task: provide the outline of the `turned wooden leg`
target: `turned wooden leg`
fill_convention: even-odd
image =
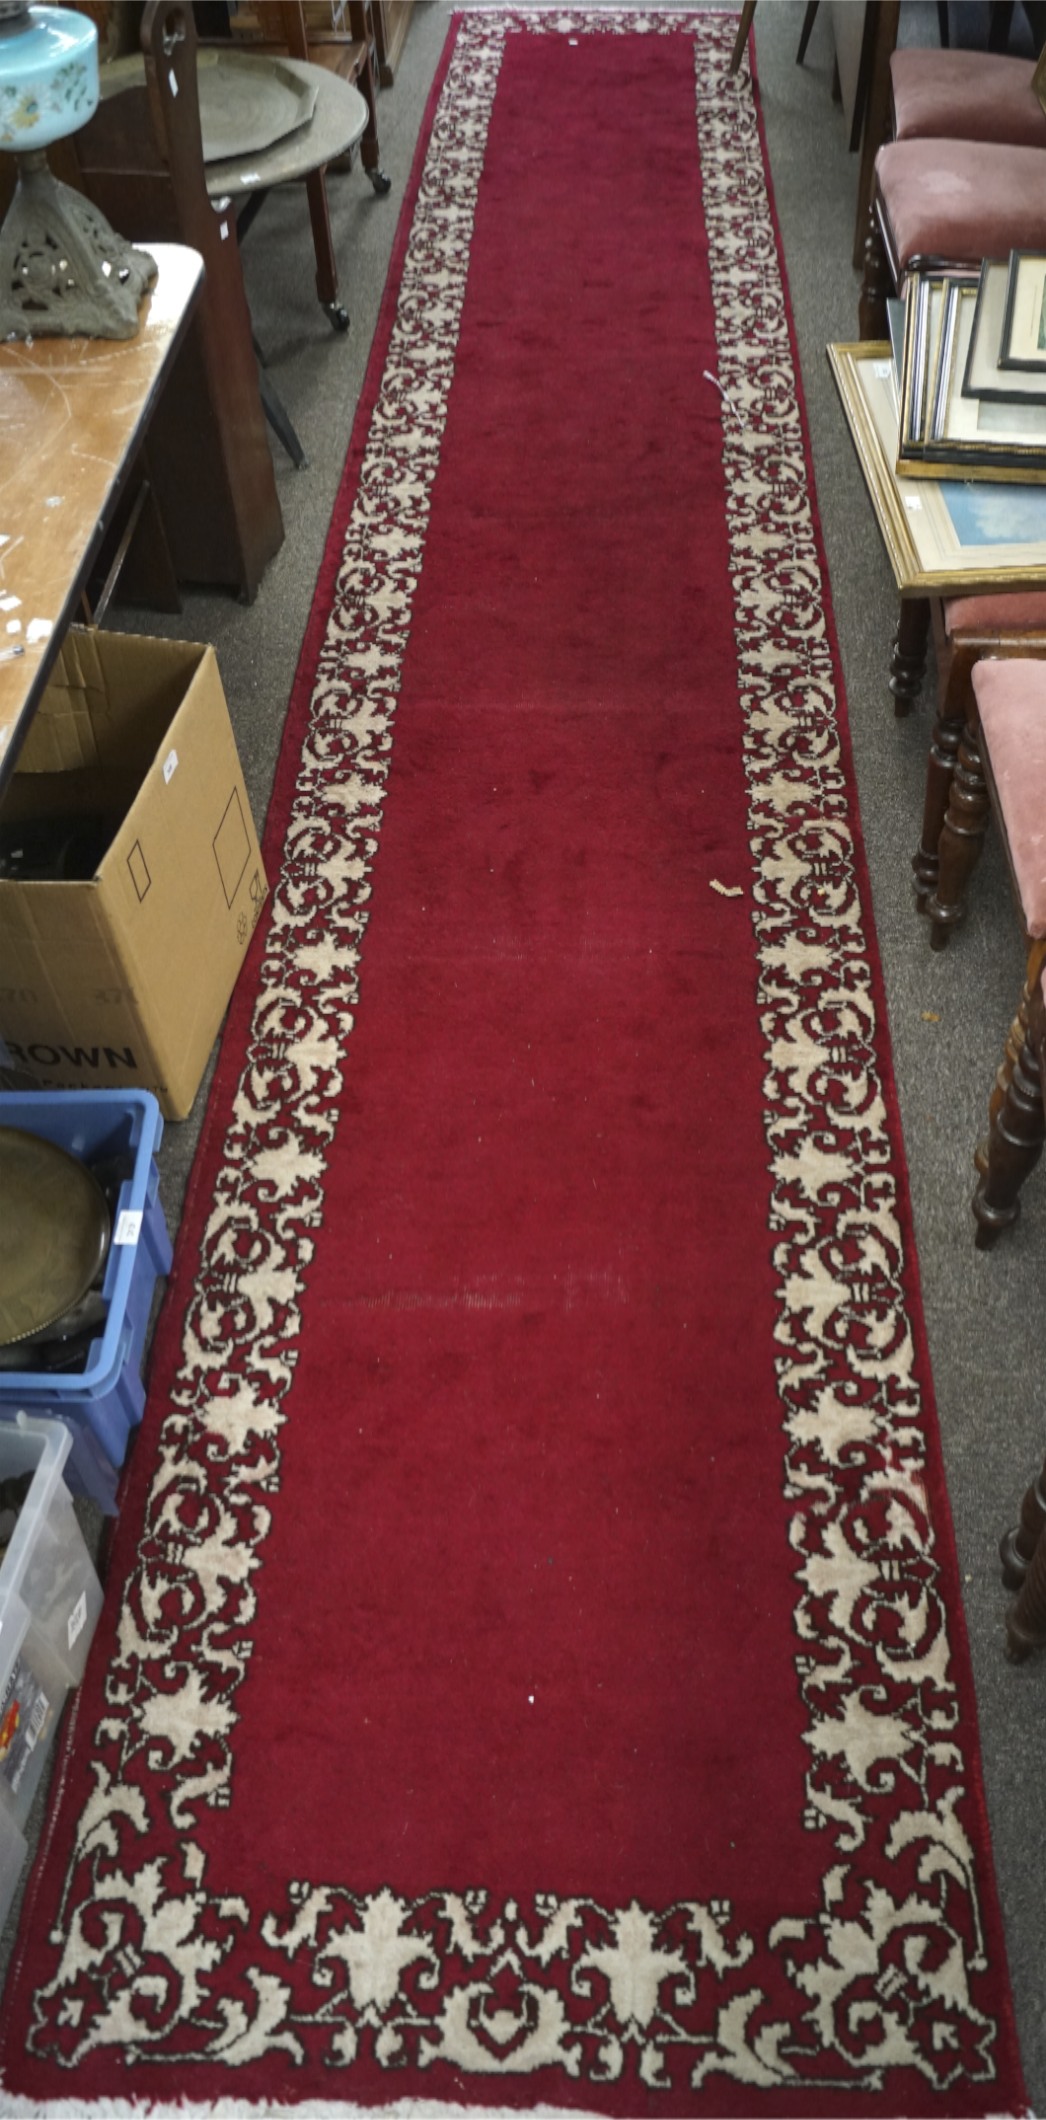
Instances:
[[[1046,940],[1039,939],[1030,946],[1025,981],[1018,1010],[1009,1029],[1003,1055],[989,1102],[988,1123],[988,1138],[977,1146],[974,1157],[975,1168],[983,1175],[988,1168],[988,1143],[997,1117],[1005,1102],[1018,1061],[1027,1040],[1031,1038],[1031,1050],[1038,1054],[1041,1080],[1042,1056],[1046,1049],[1046,1001],[1043,996],[1041,983],[1046,960]]]
[[[947,811],[965,717],[947,716],[942,710],[935,723],[928,756],[921,841],[912,861],[917,896],[921,903],[936,892],[939,869],[939,845]]]
[[[1046,1462],[1039,1477],[1027,1489],[1022,1500],[1019,1524],[1004,1534],[999,1546],[1003,1585],[1015,1593],[1021,1588],[1046,1524],[1046,1498],[1043,1493],[1046,1482]]]
[[[961,738],[951,781],[947,810],[938,845],[938,874],[936,887],[925,908],[931,923],[931,944],[936,950],[945,947],[951,930],[964,917],[966,886],[981,851],[991,809],[975,734],[968,727]]]
[[[929,601],[925,598],[908,598],[901,601],[892,650],[889,685],[894,698],[896,716],[907,716],[919,693],[926,668],[930,613]]]
[[[888,328],[886,304],[893,292],[893,282],[874,202],[869,213],[868,228],[864,243],[863,275],[859,301],[859,336],[861,341],[884,340],[888,337]]]
[[[1027,1561],[1023,1581],[1016,1597],[1006,1615],[1006,1653],[1011,1662],[1023,1661],[1046,1640],[1046,1539],[1036,1536]],[[1020,1527],[1014,1537],[1020,1539]]]
[[[993,1120],[987,1146],[986,1165],[972,1203],[977,1226],[975,1243],[979,1249],[990,1249],[1003,1229],[1011,1225],[1019,1215],[1021,1186],[1041,1156],[1046,1129],[1038,1057],[1031,1038],[1027,1036],[1017,1056],[1005,1095]]]

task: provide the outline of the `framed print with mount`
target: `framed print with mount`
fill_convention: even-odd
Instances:
[[[1000,368],[1037,371],[1046,376],[1046,253],[1013,251],[1010,257],[1007,291],[999,358]]]
[[[999,365],[1010,273],[1009,260],[985,260],[981,269],[963,386],[964,395],[1012,403],[1035,399],[1046,405],[1046,371],[1003,368]]]
[[[954,277],[947,285],[926,437],[919,459],[909,466],[913,475],[941,477],[944,466],[967,478],[1036,483],[1046,481],[1046,403],[1040,395],[1015,402],[966,395],[964,389],[978,304],[979,278]]]
[[[897,470],[899,405],[896,375],[889,343],[830,344],[828,356],[852,440],[899,590],[904,594],[955,595],[1046,587],[1046,485],[905,476]]]

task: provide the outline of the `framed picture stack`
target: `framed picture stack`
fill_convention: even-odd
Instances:
[[[1004,482],[935,466],[935,476],[914,478],[899,466],[900,355],[890,343],[865,341],[857,344],[831,344],[827,350],[848,427],[901,595],[965,595],[1046,587],[1046,482]]]
[[[1007,260],[986,260],[978,274],[925,271],[908,277],[902,318],[893,317],[892,332],[898,392],[898,472],[908,477],[956,478],[1028,483],[1046,482],[1046,253],[1013,252]]]

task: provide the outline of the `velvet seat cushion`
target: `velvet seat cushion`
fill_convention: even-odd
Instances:
[[[1007,592],[949,599],[944,602],[945,631],[949,638],[965,633],[984,637],[1011,633],[1040,632],[1046,635],[1046,590],[1020,592]]]
[[[1034,937],[1046,936],[1046,663],[1024,658],[983,660],[974,667],[973,682],[984,745],[990,765],[1027,933]]]
[[[893,141],[880,149],[876,161],[878,187],[893,251],[900,270],[917,256],[976,263],[987,257],[1006,257],[1012,249],[1046,250],[1046,148],[938,139]]]
[[[1034,61],[971,50],[904,48],[895,50],[890,61],[895,140],[945,138],[957,141],[978,141],[1046,148],[1046,115],[1032,86]]]

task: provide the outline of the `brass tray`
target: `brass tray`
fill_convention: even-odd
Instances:
[[[234,162],[260,155],[312,121],[319,90],[309,71],[275,56],[232,47],[227,50],[199,49],[197,55],[197,89],[204,164],[229,161]],[[133,52],[100,67],[100,91],[102,100],[145,81],[145,62],[141,54]]]
[[[110,1238],[110,1216],[105,1196],[90,1170],[67,1151],[40,1137],[16,1128],[0,1127],[0,1345],[16,1342],[60,1320],[87,1293],[105,1258]]]
[[[205,163],[257,156],[312,120],[318,89],[277,57],[240,52],[219,53],[205,50],[198,53],[197,76],[203,154]]]

